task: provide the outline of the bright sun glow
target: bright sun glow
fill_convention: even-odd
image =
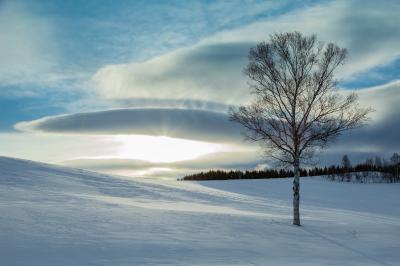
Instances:
[[[160,137],[137,135],[120,135],[112,137],[119,147],[117,154],[112,158],[131,159],[136,159],[154,162],[174,162],[184,160],[190,160],[211,153],[231,150],[228,145],[211,143],[165,137],[164,136]]]

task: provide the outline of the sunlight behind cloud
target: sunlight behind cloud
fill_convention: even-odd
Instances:
[[[173,162],[185,160],[190,160],[211,153],[224,151],[228,151],[232,149],[229,145],[219,144],[204,142],[172,138],[163,136],[153,137],[155,136],[135,135],[119,135],[111,137],[113,141],[119,146],[118,151],[112,158],[125,159],[135,159],[153,162]]]

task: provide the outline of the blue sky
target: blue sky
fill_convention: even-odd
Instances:
[[[380,123],[387,125],[386,120],[396,116],[395,100],[399,99],[400,53],[400,39],[399,22],[400,4],[395,1],[184,1],[4,1],[0,2],[0,32],[2,40],[0,46],[0,154],[24,157],[24,153],[11,145],[7,138],[29,139],[38,134],[45,142],[46,136],[51,139],[53,154],[38,153],[37,159],[46,161],[57,157],[57,161],[76,159],[80,154],[75,154],[73,158],[55,155],[58,145],[55,134],[70,138],[70,133],[38,130],[36,126],[50,116],[98,111],[102,114],[111,109],[122,109],[119,115],[126,116],[130,108],[145,108],[196,109],[219,112],[224,114],[228,105],[242,104],[249,100],[247,84],[242,70],[246,63],[248,49],[274,32],[298,30],[307,34],[316,33],[321,40],[335,42],[349,50],[349,57],[344,67],[338,74],[341,89],[360,91],[361,100],[377,109],[373,121],[375,126]],[[362,158],[361,153],[387,154],[400,147],[397,143],[390,151],[378,142],[369,150],[362,152],[354,148],[355,158]],[[192,117],[189,111],[175,117],[167,116],[171,120]],[[130,134],[145,134],[130,127]],[[110,133],[106,130],[95,133],[100,137]],[[337,146],[332,150],[339,154],[344,150]],[[189,132],[180,125],[170,122],[185,132]],[[192,131],[190,139],[199,140]],[[234,145],[244,145],[238,138]],[[212,130],[206,139],[213,140]],[[81,128],[76,130],[76,135],[82,134]],[[31,152],[28,158],[36,157]],[[147,132],[150,136],[159,134]],[[205,118],[209,113],[200,115]],[[400,129],[393,127],[392,132]],[[173,136],[183,136],[177,133]]]
[[[67,105],[71,102],[86,97],[86,82],[101,67],[110,64],[140,62],[182,47],[193,45],[208,36],[224,30],[228,30],[292,10],[304,4],[285,2],[279,4],[262,1],[237,2],[231,1],[216,3],[212,1],[1,1],[0,8],[5,23],[3,33],[12,36],[2,53],[8,53],[7,48],[18,42],[14,52],[17,56],[11,59],[17,60],[14,72],[4,74],[0,83],[2,110],[7,115],[0,125],[0,130],[8,131],[13,129],[13,124],[19,121],[68,111]],[[21,69],[26,62],[31,59],[29,70]]]

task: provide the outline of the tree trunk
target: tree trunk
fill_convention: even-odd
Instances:
[[[300,174],[299,163],[297,160],[294,164],[294,171],[293,190],[293,224],[298,226],[302,225],[300,223],[300,214],[299,210],[300,200]]]

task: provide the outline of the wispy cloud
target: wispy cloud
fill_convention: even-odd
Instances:
[[[52,33],[53,29],[46,19],[31,15],[23,6],[20,2],[14,1],[15,2],[6,1],[0,3],[0,31],[1,35],[0,48],[0,85],[11,85],[41,81],[50,77],[43,78],[43,74],[48,74],[57,62],[57,50],[52,41]],[[20,93],[29,93],[27,90]],[[4,94],[4,88],[1,93]]]
[[[300,9],[266,21],[254,23],[235,30],[220,33],[208,39],[209,42],[236,42],[244,40],[256,42],[267,39],[269,33],[284,31],[298,31],[308,34],[317,34],[319,39],[326,42],[334,42],[349,50],[349,57],[344,67],[341,71],[342,78],[349,78],[356,74],[391,62],[400,56],[400,50],[396,44],[400,41],[400,32],[396,29],[399,22],[398,14],[400,11],[400,5],[398,1],[389,0],[381,1],[341,0],[336,0],[315,5],[308,8]]]
[[[390,63],[397,59],[400,55],[398,44],[400,40],[400,33],[397,29],[400,6],[396,1],[376,2],[366,4],[361,1],[334,1],[313,6],[271,18],[262,22],[258,22],[233,30],[226,31],[205,39],[193,46],[174,51],[141,63],[107,65],[99,69],[93,77],[94,84],[93,88],[101,96],[107,98],[151,98],[191,98],[199,100],[215,100],[227,103],[245,102],[248,98],[248,92],[245,79],[242,73],[249,47],[262,40],[268,39],[268,35],[273,32],[298,30],[306,34],[316,33],[321,40],[335,42],[349,50],[349,57],[346,64],[339,73],[339,77],[343,79],[352,79],[372,68]]]
[[[88,73],[80,72],[66,64],[62,43],[57,34],[61,30],[53,22],[50,16],[44,16],[37,12],[33,12],[30,6],[23,1],[9,1],[5,0],[0,2],[0,34],[1,38],[0,45],[0,97],[26,98],[29,97],[40,97],[49,92],[59,91],[67,93],[73,89],[76,90],[83,84],[83,80],[89,77]]]

